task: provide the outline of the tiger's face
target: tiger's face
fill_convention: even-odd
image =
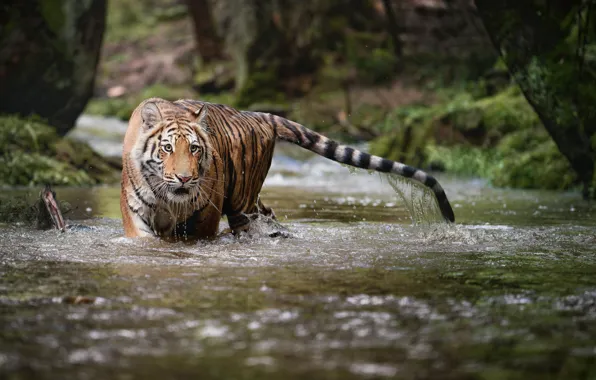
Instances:
[[[201,198],[201,193],[210,180],[205,176],[211,164],[211,147],[206,131],[206,110],[200,110],[197,116],[184,111],[170,112],[160,112],[159,108],[153,103],[147,103],[141,113],[144,126],[149,134],[149,140],[143,155],[142,172],[158,198],[175,203],[184,203],[193,202]]]

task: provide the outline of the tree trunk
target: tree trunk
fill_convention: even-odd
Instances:
[[[281,94],[291,95],[299,95],[309,90],[314,73],[320,67],[324,57],[324,52],[335,49],[344,43],[347,28],[359,29],[360,24],[378,24],[374,18],[376,14],[369,1],[351,0],[302,0],[298,1],[282,0],[210,0],[218,34],[223,38],[226,50],[234,59],[237,72],[236,77],[237,101],[239,106],[246,106],[254,102],[279,99]]]
[[[93,93],[96,70],[105,26],[106,0],[40,0],[32,1],[6,0],[0,7],[0,95],[0,113],[11,113],[25,116],[35,114],[47,119],[60,135],[65,135],[72,127]]]
[[[384,0],[382,1],[387,22],[387,29],[393,44],[393,48],[395,55],[399,62],[403,55],[403,48],[402,43],[400,39],[401,29],[399,25],[393,8],[390,0]]]
[[[208,0],[186,0],[187,7],[193,20],[195,35],[195,42],[197,46],[197,51],[203,63],[209,63],[224,58],[224,49],[223,42],[217,34],[210,5]]]
[[[596,198],[596,172],[596,63],[595,59],[587,60],[583,53],[586,46],[595,46],[596,6],[590,7],[580,0],[540,1],[513,1],[475,0],[478,12],[494,44],[529,103],[534,109],[561,152],[568,159],[584,186],[584,195]]]

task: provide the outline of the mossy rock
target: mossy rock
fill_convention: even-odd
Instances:
[[[465,91],[456,94],[449,100],[430,107],[418,106],[405,107],[392,113],[380,128],[386,133],[371,144],[371,151],[376,154],[413,165],[443,170],[460,175],[487,178],[494,186],[505,187],[546,189],[566,189],[576,185],[577,178],[568,161],[559,151],[550,137],[541,125],[537,116],[516,87],[511,87],[494,95],[477,99]]]
[[[423,149],[428,143],[433,141],[433,135],[437,118],[437,108],[418,105],[411,105],[411,106],[400,108],[391,113],[382,121],[378,127],[379,130],[383,131],[383,135],[371,142],[371,152],[380,156],[417,166],[422,165],[423,155]]]
[[[371,147],[373,153],[394,159],[409,159],[412,164],[424,160],[424,147],[430,143],[447,146],[456,145],[486,147],[493,147],[507,134],[521,130],[532,130],[541,124],[538,118],[517,88],[511,87],[492,96],[475,99],[473,95],[466,91],[453,92],[441,95],[447,99],[440,103],[430,106],[413,105],[401,108],[389,114],[378,128],[384,133],[382,137],[372,142]]]
[[[577,177],[566,158],[561,154],[552,140],[544,130],[537,128],[530,130],[523,130],[508,134],[493,148],[483,148],[471,146],[438,146],[433,144],[425,147],[426,165],[445,170],[451,173],[466,176],[486,178],[493,186],[517,188],[561,190],[573,187],[576,183]]]
[[[445,171],[462,176],[471,177],[491,178],[493,170],[501,158],[497,150],[492,148],[482,148],[471,146],[443,146],[431,144],[425,147],[425,162],[424,166],[426,166]]]
[[[37,118],[31,118],[25,119],[14,116],[0,116],[0,184],[14,186],[36,186],[44,184],[61,185],[90,185],[117,182],[119,176],[116,168],[91,149],[87,144],[58,136],[54,129]]]
[[[569,162],[561,153],[554,142],[542,128],[531,131],[520,131],[510,134],[503,139],[498,146],[499,154],[502,158],[491,174],[490,180],[494,186],[505,187],[562,190],[572,187],[577,182],[577,176]]]

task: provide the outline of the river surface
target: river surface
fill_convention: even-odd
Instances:
[[[548,379],[596,379],[596,206],[583,201],[579,194],[493,189],[481,181],[438,177],[445,188],[456,213],[456,225],[430,224],[418,215],[413,220],[405,203],[380,176],[357,172],[291,147],[280,146],[261,196],[289,232],[290,238],[267,236],[273,226],[258,222],[250,234],[237,238],[225,235],[213,241],[192,244],[160,242],[154,239],[124,239],[119,212],[119,188],[57,189],[58,197],[75,207],[66,217],[72,226],[66,233],[36,230],[25,225],[0,224],[0,379]],[[74,135],[91,141],[97,149],[117,156],[123,125],[85,118]],[[112,131],[113,136],[93,134],[93,124]],[[418,208],[434,206],[423,199]],[[5,195],[27,192],[4,190]]]

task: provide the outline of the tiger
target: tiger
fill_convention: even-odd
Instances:
[[[448,222],[455,222],[455,216],[444,190],[435,178],[421,170],[404,164],[370,154],[339,143],[286,118],[268,113],[238,110],[230,106],[189,99],[170,101],[159,98],[150,98],[140,103],[132,113],[124,138],[122,158],[122,174],[120,203],[125,236],[130,237],[152,236],[165,239],[184,240],[210,239],[218,236],[220,221],[226,215],[230,231],[235,235],[248,230],[252,215],[264,215],[275,219],[275,213],[261,201],[259,195],[271,164],[276,140],[290,142],[336,162],[358,168],[390,173],[415,180],[432,190],[444,219]]]

